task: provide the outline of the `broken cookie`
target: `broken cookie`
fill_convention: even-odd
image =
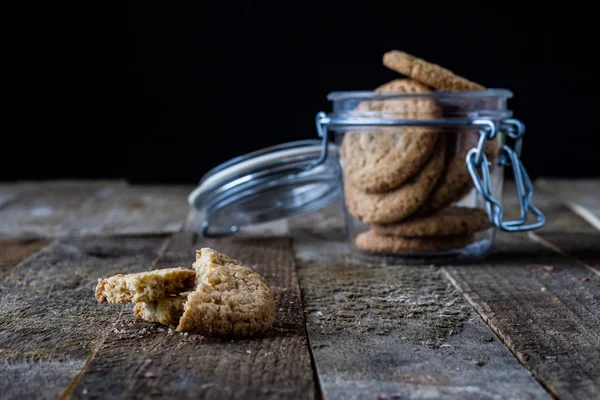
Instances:
[[[186,303],[189,292],[185,292],[175,296],[167,297],[157,301],[151,302],[140,302],[135,304],[134,311],[134,315],[139,318],[151,322],[157,322],[166,325],[171,325],[176,326],[178,324],[184,309],[184,304]]]
[[[194,264],[198,285],[196,290],[188,295],[188,300],[184,306],[184,311],[176,331],[197,333],[207,336],[241,337],[264,332],[270,329],[275,319],[275,302],[274,297],[265,279],[247,267],[240,265],[238,261],[209,248],[205,248],[197,251],[197,260]]]
[[[168,296],[178,294],[186,291],[193,290],[195,282],[195,273],[193,270],[181,267],[177,267],[123,275],[119,274],[105,279],[99,279],[96,287],[95,294],[96,299],[100,302],[119,303],[136,302],[151,302],[159,300]]]
[[[107,301],[111,303],[128,302],[135,301],[134,315],[142,320],[176,326],[177,331],[194,333],[215,337],[244,337],[265,332],[271,328],[275,320],[275,302],[273,294],[264,278],[249,268],[244,266],[237,260],[210,248],[204,248],[197,251],[194,269],[176,268],[166,269],[126,275],[118,275],[105,279],[100,279],[96,289],[96,297],[100,302]]]

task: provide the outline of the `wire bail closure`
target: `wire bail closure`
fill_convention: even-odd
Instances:
[[[523,123],[515,119],[505,119],[497,126],[489,120],[476,120],[472,122],[476,125],[480,125],[480,138],[477,148],[472,149],[467,153],[466,160],[468,169],[475,186],[486,202],[488,215],[493,224],[501,230],[509,232],[534,230],[544,225],[546,216],[532,204],[533,186],[524,166],[519,158],[522,144],[522,139],[525,129]],[[500,150],[500,163],[511,167],[513,171],[518,197],[520,209],[520,218],[513,220],[503,220],[504,209],[499,200],[493,197],[492,192],[489,166],[492,164],[488,161],[483,148],[486,141],[494,139],[498,131],[515,140],[514,149],[505,144]],[[536,217],[535,222],[527,223],[529,211]],[[477,171],[477,167],[481,167],[481,177]]]
[[[467,167],[476,189],[486,202],[486,208],[491,222],[499,229],[509,232],[533,230],[539,228],[545,224],[545,215],[532,203],[533,186],[524,166],[519,158],[521,152],[522,140],[525,130],[524,124],[516,119],[504,119],[497,123],[489,119],[439,121],[433,120],[408,120],[369,118],[352,118],[328,117],[326,113],[318,112],[316,119],[317,130],[320,137],[325,141],[328,136],[328,126],[428,126],[451,127],[472,126],[479,127],[480,136],[477,147],[468,152],[466,158]],[[503,133],[515,141],[513,148],[505,144],[500,150],[500,164],[512,167],[517,191],[520,209],[520,218],[513,220],[503,220],[504,209],[500,201],[494,197],[492,193],[490,171],[488,167],[492,164],[488,161],[483,149],[487,141],[495,138],[498,133]],[[536,220],[527,224],[529,211],[535,216]],[[476,169],[481,167],[481,177]]]

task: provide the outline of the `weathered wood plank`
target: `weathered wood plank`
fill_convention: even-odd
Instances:
[[[38,237],[55,237],[59,234],[61,225],[66,218],[82,203],[103,187],[123,185],[125,183],[116,181],[80,182],[60,181],[35,184],[28,184],[28,188],[18,194],[0,208],[0,237],[25,237],[29,236]]]
[[[437,268],[426,266],[375,266],[366,264],[351,254],[342,224],[339,203],[319,212],[289,221],[298,260],[298,271],[309,336],[321,387],[325,398],[342,399],[385,398],[437,398],[460,399],[502,398],[551,398],[547,393],[518,362]]]
[[[96,351],[123,311],[123,306],[104,307],[98,304],[94,297],[94,289],[98,278],[114,274],[147,270],[157,257],[165,239],[155,238],[88,238],[63,239],[52,244],[8,271],[0,281],[0,385],[4,399],[31,398],[56,399],[61,395]]]
[[[552,250],[560,254],[567,255],[579,261],[590,271],[600,276],[600,232],[595,232],[591,233],[585,232],[579,232],[575,235],[571,232],[531,232],[529,235],[531,239]]]
[[[565,201],[551,191],[544,190],[539,187],[535,187],[532,201],[544,214],[546,218],[546,222],[544,226],[535,232],[594,232],[595,228],[586,220],[572,211],[567,205]],[[503,197],[502,203],[505,207],[505,219],[513,219],[519,217],[519,208],[516,187],[513,181],[506,181],[504,184]],[[530,218],[530,222],[534,221]]]
[[[123,315],[113,331],[109,332],[103,344],[79,381],[73,392],[73,398],[136,398],[142,396],[168,398],[242,399],[263,398],[314,398],[315,390],[298,286],[290,239],[286,238],[201,240],[194,234],[180,234],[175,236],[156,266],[189,265],[194,260],[196,248],[208,246],[242,260],[265,277],[275,292],[278,310],[278,321],[276,331],[263,337],[232,341],[226,341],[176,333],[164,326],[137,320],[128,312]]]
[[[566,206],[586,220],[597,229],[600,230],[600,179],[538,179],[535,183],[536,190],[551,194],[554,197],[563,201]]]
[[[17,265],[17,264],[38,251],[52,242],[52,239],[0,239],[0,276],[11,268]]]
[[[594,399],[600,397],[600,375],[597,370],[600,360],[600,277],[572,259],[528,239],[526,235],[500,233],[498,237],[495,253],[482,265],[445,267],[445,274],[524,365],[557,397],[563,399]],[[571,241],[575,243],[579,240],[578,235],[570,234]]]
[[[59,235],[82,234],[80,235],[116,235],[173,233],[182,230],[190,208],[187,202],[187,196],[193,188],[191,186],[137,185],[121,187],[108,187],[98,191],[84,202],[63,222],[58,230]]]
[[[0,183],[0,207],[1,207],[22,192],[27,189],[27,185],[19,182],[4,183]]]

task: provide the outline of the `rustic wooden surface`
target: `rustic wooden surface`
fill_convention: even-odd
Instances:
[[[495,253],[484,263],[474,266],[455,266],[443,268],[447,277],[516,356],[552,394],[562,399],[600,398],[600,375],[598,371],[600,360],[600,277],[587,269],[581,264],[521,235],[499,234]],[[571,235],[571,240],[578,238]]]
[[[535,188],[540,192],[548,194],[554,198],[559,199],[574,212],[582,217],[599,230],[600,230],[600,201],[598,197],[600,193],[600,181],[593,179],[579,179],[575,180],[557,179],[540,179],[535,182]]]
[[[292,252],[291,241],[286,238],[208,241],[201,241],[189,234],[181,234],[174,237],[156,264],[157,268],[175,265],[189,265],[195,258],[194,249],[205,246],[211,247],[244,260],[267,280],[276,297],[278,320],[273,333],[257,339],[227,341],[177,333],[163,326],[136,320],[129,306],[107,333],[96,355],[73,386],[73,398],[96,398],[135,397],[141,393],[167,398],[188,399],[200,397],[210,399],[296,398],[313,399],[315,392],[312,370]],[[114,306],[106,305],[104,309],[115,314]]]
[[[290,223],[299,260],[298,270],[307,320],[307,327],[322,389],[325,398],[343,399],[384,398],[434,398],[457,399],[510,398],[545,399],[551,398],[480,318],[458,291],[445,277],[441,268],[429,266],[381,266],[367,265],[351,256],[343,228],[340,224],[338,205],[309,216],[293,219]],[[324,241],[328,244],[324,252],[318,244]]]
[[[21,184],[22,189],[18,190],[0,205],[0,237],[56,237],[61,235],[63,224],[67,218],[77,212],[81,205],[99,191],[107,191],[125,184],[119,181],[111,182],[79,182],[65,181],[67,182],[43,183],[36,185]]]
[[[132,187],[121,181],[89,182],[28,182],[0,185],[0,385],[3,398],[293,398],[360,399],[427,398],[492,399],[528,398],[593,399],[600,397],[600,245],[596,221],[600,202],[600,180],[570,182],[538,179],[534,200],[548,217],[545,227],[533,233],[499,234],[494,252],[484,261],[474,265],[423,266],[371,265],[350,254],[338,204],[311,214],[243,229],[236,239],[206,240],[197,234],[203,216],[189,211],[186,198],[192,186]],[[97,278],[119,273],[191,264],[194,250],[207,244],[243,259],[263,274],[274,289],[278,304],[277,330],[265,337],[229,342],[170,332],[168,327],[134,320],[130,305],[98,304],[92,294]],[[514,186],[505,188],[508,218],[515,215]]]
[[[119,305],[112,308],[100,307],[93,296],[93,288],[98,278],[126,271],[137,272],[147,270],[157,258],[165,238],[131,238],[127,241],[111,238],[82,237],[57,241],[9,270],[0,283],[0,386],[7,398],[58,398],[91,358],[95,356],[99,347],[116,324],[126,307]]]
[[[46,238],[15,238],[11,239],[0,239],[0,249],[2,249],[2,253],[0,255],[0,276],[6,271],[38,251],[49,244],[53,240]]]

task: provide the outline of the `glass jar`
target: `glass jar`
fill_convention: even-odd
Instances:
[[[323,138],[332,135],[340,150],[337,154],[340,170],[345,220],[349,239],[355,253],[378,260],[402,258],[404,262],[480,258],[492,248],[496,228],[510,231],[534,229],[545,223],[542,213],[531,204],[531,182],[518,158],[524,127],[507,108],[507,101],[512,95],[511,91],[496,89],[474,92],[392,93],[354,92],[333,92],[327,98],[333,102],[333,113],[320,113],[317,122],[319,133]],[[503,221],[503,209],[500,202],[505,165],[515,166],[517,184],[522,212],[518,221]],[[535,215],[537,221],[527,224],[528,210]]]
[[[333,92],[327,97],[333,104],[332,113],[319,112],[316,117],[316,126],[320,139],[286,143],[236,158],[208,172],[189,196],[189,202],[204,215],[203,234],[214,238],[236,234],[240,226],[270,221],[316,210],[341,197],[348,239],[353,251],[360,256],[376,262],[432,262],[482,258],[493,246],[495,230],[520,231],[535,229],[544,224],[544,216],[532,203],[532,184],[519,158],[524,126],[506,106],[512,92],[502,88],[475,92],[393,93],[367,92]],[[517,220],[505,221],[501,199],[504,170],[508,166],[513,170],[521,212]],[[528,223],[529,214],[536,219]]]

